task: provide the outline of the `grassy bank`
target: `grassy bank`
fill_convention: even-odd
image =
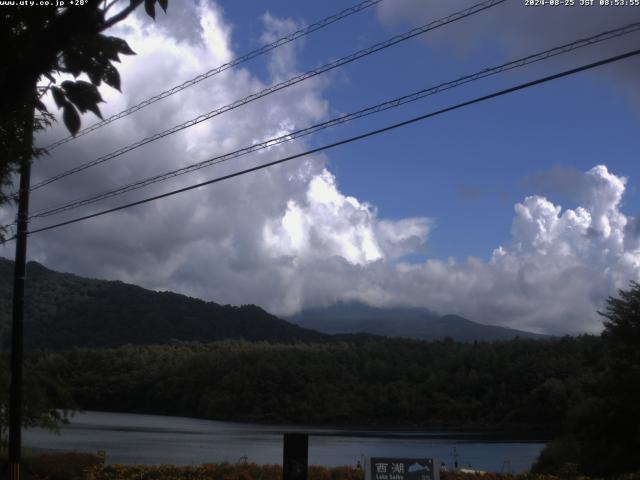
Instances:
[[[172,465],[142,466],[103,465],[99,457],[93,454],[77,453],[66,453],[62,454],[41,454],[25,457],[22,479],[28,480],[197,480],[282,480],[282,467],[278,465],[236,464],[223,463],[194,466],[176,466]],[[559,476],[532,474],[506,475],[490,473],[482,475],[466,474],[455,472],[443,472],[441,476],[442,480],[469,480],[473,479],[496,480],[592,480],[588,477],[568,475],[569,476]],[[338,467],[328,468],[310,465],[308,480],[364,480],[364,470],[352,467]],[[610,477],[606,480],[640,480],[640,472],[617,477]],[[6,463],[1,470],[6,473]]]
[[[188,479],[209,480],[282,480],[282,467],[278,465],[254,465],[210,464],[196,467],[156,466],[145,467],[141,466],[97,466],[88,471],[85,478],[89,480],[123,480],[127,479],[146,480],[156,479],[169,480],[184,480]],[[441,480],[470,480],[474,479],[493,480],[563,480],[567,478],[574,480],[593,480],[588,477],[581,476],[567,477],[533,474],[507,475],[491,473],[481,474],[468,474],[456,472],[441,472]],[[327,468],[315,466],[310,466],[308,480],[364,480],[364,471],[351,467],[341,467]],[[640,474],[631,474],[626,476],[612,477],[606,480],[640,480]]]

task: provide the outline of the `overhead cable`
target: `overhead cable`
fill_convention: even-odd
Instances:
[[[391,38],[387,40],[358,51],[340,59],[304,73],[245,97],[232,103],[216,109],[176,126],[148,137],[110,153],[34,184],[31,188],[32,191],[71,175],[105,162],[145,145],[188,128],[283,89],[341,66],[390,47],[406,40],[488,9],[508,0],[485,0],[468,8],[449,15],[445,17]]]
[[[293,41],[366,9],[381,2],[383,0],[366,0],[357,4],[276,40],[259,48],[234,59],[229,62],[212,69],[178,85],[164,91],[105,119],[79,131],[75,136],[71,135],[61,139],[45,147],[46,150],[50,151],[74,139],[96,130],[102,127],[142,109],[158,101],[168,97],[199,83],[226,70],[230,69]]]
[[[368,138],[386,132],[472,105],[551,81],[635,56],[640,54],[640,48],[629,52],[541,78],[536,80],[524,83],[448,107],[362,134],[345,139],[270,162],[178,189],[87,215],[32,230],[27,233],[31,234],[46,231],[86,220],[154,201],[198,188],[227,180],[283,163],[288,161]]]
[[[30,218],[42,218],[84,206],[176,177],[277,145],[341,124],[360,118],[401,106],[474,81],[528,65],[582,48],[626,35],[640,30],[640,21],[620,28],[611,30],[502,64],[498,66],[487,68],[472,74],[406,95],[354,112],[342,115],[320,123],[276,137],[227,153],[177,169],[143,179],[115,189],[74,201],[52,208],[44,209],[32,214]]]

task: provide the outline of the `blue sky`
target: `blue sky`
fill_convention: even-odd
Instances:
[[[587,72],[459,111],[357,144],[330,152],[331,166],[343,191],[376,205],[382,217],[428,216],[437,219],[437,227],[430,239],[428,254],[439,258],[476,256],[487,259],[494,248],[508,240],[514,204],[525,196],[538,193],[530,177],[560,166],[585,171],[602,162],[616,173],[630,178],[622,211],[635,216],[639,209],[636,185],[640,178],[638,125],[640,121],[640,102],[629,91],[598,72]],[[460,48],[430,44],[427,34],[355,63],[332,75],[332,83],[326,94],[334,112],[347,112],[519,57],[497,40]],[[374,8],[310,36],[305,42],[298,67],[303,71],[421,24],[421,19],[385,24],[380,21]],[[580,64],[570,53],[551,65],[545,64],[510,72],[500,78],[489,78],[454,93],[436,96],[373,121],[362,120],[325,138],[339,138],[515,84]],[[265,12],[265,2],[230,3],[223,8],[234,26],[234,38],[241,52],[260,46],[261,17]],[[282,1],[269,2],[268,10],[272,15],[310,21],[345,7],[349,2],[296,2]],[[566,207],[574,207],[576,203],[557,189],[545,192]],[[582,58],[596,60],[604,57],[602,49],[590,48]],[[539,42],[532,41],[528,53],[540,52]],[[447,28],[464,32],[465,20]],[[479,13],[474,21],[481,22],[493,12]],[[606,29],[606,25],[583,31],[595,34]],[[580,37],[570,34],[565,37],[567,43]],[[640,9],[629,9],[636,17],[640,20]]]
[[[598,332],[603,326],[596,312],[615,291],[640,278],[639,161],[640,96],[637,91],[640,61],[635,58],[459,110],[369,139],[206,188],[30,237],[30,258],[57,270],[133,283],[157,290],[170,290],[221,303],[255,303],[277,314],[288,315],[305,308],[355,300],[378,306],[420,306],[444,314],[455,313],[476,321],[550,333]],[[50,207],[186,165],[458,77],[639,20],[640,9],[527,8],[517,0],[508,2],[269,96],[34,192],[31,210]],[[34,166],[34,183],[365,47],[472,5],[471,1],[384,0],[376,6],[177,94],[97,131],[65,144]],[[290,32],[350,6],[352,2],[232,1],[171,2],[169,12],[153,22],[140,13],[112,32],[126,39],[138,55],[122,60],[122,93],[104,88],[102,109],[107,117]],[[34,228],[164,192],[332,142],[637,47],[639,32],[627,37],[475,82],[403,107],[181,177],[49,219],[32,221]],[[67,134],[59,123],[37,139],[43,146]],[[0,221],[7,223],[15,212],[0,209]],[[3,246],[0,255],[12,257],[11,246]],[[85,115],[84,126],[95,121]]]

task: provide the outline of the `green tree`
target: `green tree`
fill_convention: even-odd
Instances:
[[[588,470],[595,473],[624,472],[640,470],[640,390],[640,284],[631,281],[629,290],[620,290],[618,298],[612,297],[608,299],[605,311],[599,313],[606,319],[602,336],[605,344],[607,365],[606,374],[600,383],[598,390],[600,400],[592,428],[586,428],[584,463]]]
[[[76,407],[68,386],[59,377],[53,369],[48,366],[49,359],[45,354],[34,360],[30,358],[25,365],[24,391],[29,393],[24,396],[23,413],[23,426],[28,427],[42,427],[57,432],[60,424],[65,423]],[[0,365],[0,453],[6,448],[8,442],[9,422],[9,374],[7,366],[8,362],[4,357]]]
[[[24,163],[47,152],[33,146],[31,132],[47,128],[55,118],[42,103],[42,96],[51,94],[69,131],[73,134],[77,133],[81,126],[80,114],[90,111],[101,117],[98,104],[103,101],[98,88],[103,83],[120,90],[120,77],[114,63],[119,61],[119,55],[135,54],[123,39],[103,34],[106,30],[124,19],[143,3],[147,14],[154,18],[156,4],[166,11],[168,0],[83,0],[82,5],[52,6],[6,6],[0,9],[0,206],[11,200],[7,193],[12,184],[12,178]],[[65,80],[59,83],[61,75],[73,76],[75,80]],[[77,80],[83,73],[91,81]],[[6,232],[0,231],[0,240]]]
[[[98,89],[103,83],[120,90],[120,78],[114,63],[119,61],[119,54],[130,55],[134,53],[125,40],[104,34],[106,30],[123,20],[143,3],[147,14],[154,18],[156,3],[166,12],[168,0],[82,0],[81,5],[66,2],[68,6],[6,6],[0,9],[0,206],[12,200],[7,193],[15,173],[34,158],[46,152],[33,146],[33,132],[49,127],[55,118],[47,109],[42,100],[44,95],[51,95],[62,114],[63,121],[71,134],[77,134],[81,124],[80,115],[89,111],[100,117],[101,113],[98,104],[103,101]],[[57,410],[69,405],[57,383],[46,376],[30,386],[30,376],[25,379],[25,389],[30,388],[32,398],[24,406],[23,423],[27,426],[38,425],[54,429],[66,417]],[[5,433],[8,395],[8,376],[0,368],[0,437]],[[0,226],[0,241],[6,232]],[[77,78],[85,74],[89,82]]]
[[[574,396],[572,404],[567,410],[565,422],[565,432],[545,448],[534,467],[536,471],[561,473],[567,465],[576,464],[579,470],[587,474],[606,475],[638,471],[640,467],[640,372],[640,284],[631,281],[629,290],[621,290],[618,297],[609,297],[605,311],[599,313],[605,318],[602,339],[604,345],[599,374],[582,376],[582,396]]]

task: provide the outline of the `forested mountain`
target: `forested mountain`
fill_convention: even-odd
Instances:
[[[456,315],[440,316],[424,308],[376,308],[357,302],[340,302],[329,307],[308,309],[286,319],[301,326],[330,334],[354,333],[363,332],[383,336],[408,338],[426,340],[437,340],[447,338],[462,342],[506,340],[518,338],[542,339],[546,336],[498,326],[480,324]]]
[[[488,343],[427,342],[402,339],[378,339],[358,344],[343,342],[319,344],[276,344],[261,342],[227,341],[208,344],[175,342],[167,345],[127,346],[111,349],[79,349],[38,355],[38,370],[60,379],[81,407],[89,409],[188,416],[225,420],[332,424],[477,427],[503,428],[521,426],[529,430],[559,430],[569,408],[580,408],[589,399],[585,392],[602,365],[602,343],[597,336],[536,341],[522,340]]]
[[[53,271],[36,262],[29,262],[27,266],[25,343],[27,348],[64,349],[74,347],[110,347],[128,344],[158,344],[173,340],[206,342],[227,339],[244,339],[252,341],[293,342],[322,342],[371,338],[376,335],[431,340],[451,338],[457,341],[486,341],[543,337],[531,333],[495,326],[482,325],[454,315],[439,316],[425,309],[411,308],[393,308],[381,309],[358,303],[339,303],[331,307],[306,310],[289,319],[293,324],[274,316],[254,305],[237,306],[221,305],[169,292],[157,292],[121,282],[92,279]],[[6,349],[10,322],[13,262],[0,257],[0,346]]]
[[[523,428],[525,432],[542,431],[559,435],[544,450],[536,467],[539,471],[558,472],[568,465],[588,473],[630,472],[640,468],[637,458],[640,418],[639,402],[640,366],[640,285],[631,281],[630,290],[619,292],[620,298],[608,298],[603,335],[536,339],[523,338],[493,342],[428,341],[370,336],[331,336],[289,324],[254,306],[235,307],[219,305],[167,292],[154,292],[120,282],[95,280],[54,272],[34,262],[28,264],[27,344],[31,347],[25,358],[26,415],[31,425],[55,424],[65,409],[72,408],[179,415],[225,420],[383,426],[410,426],[485,427],[493,429]],[[0,258],[0,324],[6,334],[9,322],[13,263]],[[355,325],[362,311],[371,313],[369,320],[381,322],[391,313],[359,305],[330,318]],[[6,351],[0,353],[0,406],[6,411],[8,392],[8,356]],[[393,312],[405,322],[425,322],[424,311],[403,309]],[[452,324],[468,325],[463,319],[454,319],[446,333],[453,338]]]
[[[104,347],[128,344],[150,344],[165,343],[173,340],[206,342],[224,339],[244,339],[254,341],[301,342],[324,342],[332,340],[330,336],[302,328],[284,321],[253,305],[239,307],[208,302],[169,292],[157,292],[121,282],[90,279],[70,274],[52,271],[35,262],[28,262],[27,267],[25,330],[25,343],[27,348],[65,349],[76,346],[93,347]],[[11,318],[11,300],[14,262],[0,258],[0,330],[2,347],[6,349]]]

